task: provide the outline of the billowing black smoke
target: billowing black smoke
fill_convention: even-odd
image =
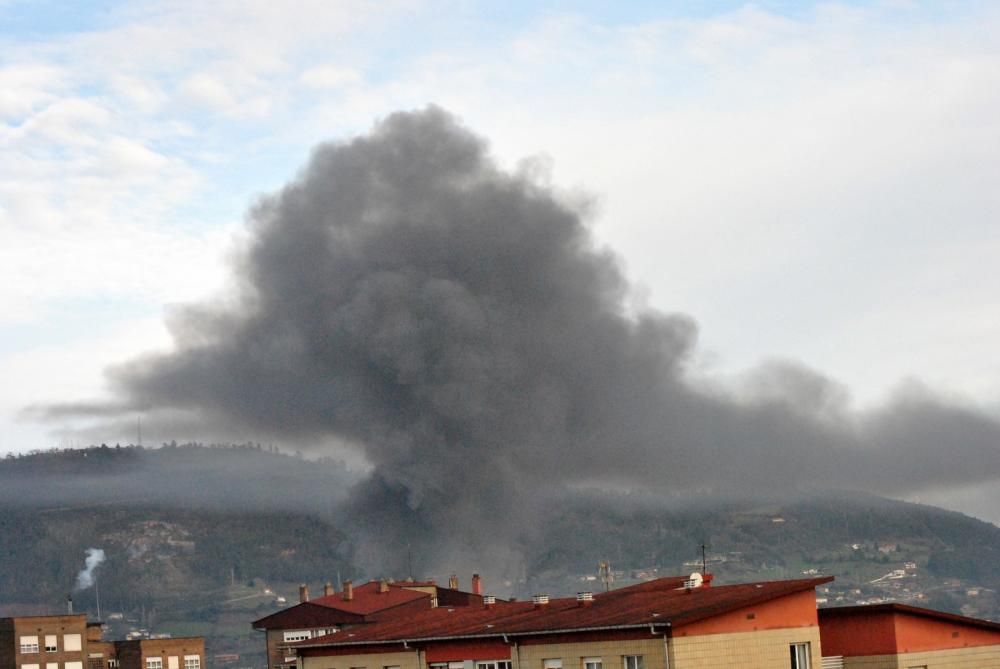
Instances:
[[[811,371],[775,365],[758,372],[756,390],[748,394],[698,388],[685,379],[685,364],[695,340],[695,324],[685,316],[626,312],[627,284],[613,255],[596,247],[579,214],[528,176],[503,172],[492,162],[484,142],[438,108],[392,115],[365,137],[320,147],[299,177],[251,211],[252,240],[238,268],[243,293],[235,305],[191,307],[175,322],[176,352],[134,361],[111,373],[121,404],[86,411],[143,412],[149,424],[177,421],[223,431],[237,426],[302,444],[347,443],[361,450],[374,469],[343,512],[357,527],[359,559],[398,574],[409,552],[425,567],[491,558],[494,567],[516,558],[519,544],[531,538],[534,514],[549,492],[586,484],[620,485],[654,490],[849,487],[894,494],[940,483],[982,481],[1000,473],[1000,426],[991,419],[914,392],[871,414],[850,413],[836,386]]]

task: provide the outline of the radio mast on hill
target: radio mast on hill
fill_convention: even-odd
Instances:
[[[598,566],[600,579],[604,584],[606,592],[610,590],[610,584],[613,582],[614,578],[610,563],[609,561],[601,561]]]

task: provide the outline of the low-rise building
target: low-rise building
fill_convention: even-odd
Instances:
[[[819,610],[820,633],[823,654],[827,659],[826,666],[848,669],[983,669],[1000,667],[1000,624],[897,603],[826,608]]]
[[[340,592],[335,592],[329,583],[325,585],[323,597],[310,599],[307,586],[300,586],[300,602],[296,605],[252,622],[254,630],[265,632],[268,669],[288,669],[295,664],[295,654],[288,649],[298,642],[335,633],[348,628],[428,610],[439,606],[464,607],[482,603],[480,577],[473,574],[471,592],[459,591],[457,578],[452,577],[447,588],[439,586],[433,581],[419,582],[410,580],[397,582],[373,581],[355,587],[350,580],[345,581]]]
[[[85,669],[87,657],[88,625],[85,614],[68,614],[60,615],[25,616],[0,619],[0,669]]]
[[[10,617],[0,619],[0,669],[204,669],[204,639],[200,637],[176,639],[154,639],[130,641],[102,641],[102,625],[97,622],[88,622],[85,614],[67,614],[63,615]]]
[[[604,593],[579,593],[576,598],[551,599],[541,595],[524,602],[500,602],[487,595],[480,606],[440,607],[296,643],[297,669],[725,669],[740,667],[757,669],[820,668],[820,639],[815,596],[815,586],[832,581],[832,577],[711,587],[711,576],[662,578]]]
[[[185,637],[181,638],[157,639],[139,639],[114,642],[118,669],[203,669],[205,665],[205,646],[203,637]]]

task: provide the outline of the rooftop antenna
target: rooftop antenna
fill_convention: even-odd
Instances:
[[[707,545],[703,542],[700,546],[702,562],[702,576],[706,575],[707,571],[706,564],[707,566],[706,553]]]
[[[606,592],[610,590],[610,585],[614,579],[610,563],[609,561],[601,561],[598,565],[600,579],[604,584]]]
[[[94,582],[96,600],[97,616],[97,620],[100,621],[101,619],[101,609],[99,589],[99,580],[95,573]]]
[[[411,581],[413,580],[412,555],[411,545],[408,541],[407,548],[408,575]]]

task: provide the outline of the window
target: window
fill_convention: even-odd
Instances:
[[[290,630],[283,632],[283,638],[284,642],[289,643],[310,639],[313,636],[309,630]]]
[[[397,665],[392,665],[388,666],[384,666],[383,669],[399,669],[401,668]]]
[[[810,669],[810,643],[806,642],[790,645],[790,665],[791,669]]]
[[[623,669],[644,669],[644,656],[638,655],[632,655],[630,656],[623,656]]]
[[[39,669],[39,665],[37,664],[22,664],[20,669]]]
[[[71,661],[64,663],[64,669],[83,669],[83,661]]]
[[[104,669],[104,662],[103,657],[92,657],[88,658],[87,663],[87,669]],[[46,669],[58,669],[57,663],[47,663]]]
[[[598,657],[590,657],[588,658],[582,658],[583,669],[602,669],[603,665],[602,658]]]
[[[179,669],[179,656],[168,656],[168,669]]]
[[[201,659],[199,655],[184,655],[184,669],[201,669]]]
[[[47,669],[57,669],[60,667],[59,666],[58,662],[49,662],[45,664],[46,668]],[[88,666],[89,664],[91,662],[88,662]]]
[[[476,661],[476,669],[512,669],[512,662],[508,660],[490,660],[486,661]]]
[[[561,658],[559,659],[543,659],[543,669],[562,669],[562,662]]]
[[[158,657],[150,657],[145,659],[145,669],[163,669],[163,665],[162,658]]]
[[[108,669],[119,669],[119,660],[115,659],[109,659],[107,663],[108,667]]]
[[[38,636],[20,636],[20,654],[39,653],[38,640]]]
[[[50,653],[57,652],[57,635],[45,635],[44,639],[45,641],[45,652]]]
[[[64,634],[63,639],[63,650],[69,652],[82,650],[81,634]]]

